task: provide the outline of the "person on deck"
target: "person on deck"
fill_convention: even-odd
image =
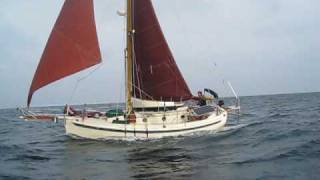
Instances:
[[[76,114],[74,109],[68,105],[66,105],[64,109],[64,114],[71,116],[75,116]]]
[[[201,91],[198,91],[198,101],[197,105],[201,106],[205,106],[207,103],[206,102],[206,98],[202,93]]]

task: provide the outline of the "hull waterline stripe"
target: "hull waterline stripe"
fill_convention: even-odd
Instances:
[[[114,132],[120,132],[133,133],[137,133],[141,134],[141,133],[145,134],[146,132],[146,131],[126,130],[122,130],[106,128],[102,128],[89,126],[81,124],[79,124],[72,122],[75,126],[77,126],[85,128],[100,130]],[[203,128],[217,124],[221,122],[221,120],[213,123],[212,123],[201,126],[196,127],[192,128],[183,129],[177,130],[173,130],[155,131],[148,131],[148,134],[161,133],[168,133],[177,132],[188,131]]]

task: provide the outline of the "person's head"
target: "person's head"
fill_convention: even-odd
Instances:
[[[202,96],[202,92],[200,91],[198,91],[198,96]]]

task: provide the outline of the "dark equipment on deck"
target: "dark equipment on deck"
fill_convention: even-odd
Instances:
[[[205,92],[207,92],[213,96],[214,96],[214,98],[218,99],[219,97],[217,93],[210,89],[206,89],[208,88],[204,89]]]
[[[220,107],[224,106],[224,101],[223,100],[219,100],[218,103],[218,104]]]
[[[194,109],[194,113],[199,116],[200,115],[202,115],[215,111],[216,108],[212,106],[204,106]]]

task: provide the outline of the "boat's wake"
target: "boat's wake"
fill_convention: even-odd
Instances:
[[[226,132],[236,130],[241,129],[248,126],[249,125],[251,124],[239,124],[237,125],[232,125],[223,127],[223,129],[219,131],[219,133],[224,132]]]

